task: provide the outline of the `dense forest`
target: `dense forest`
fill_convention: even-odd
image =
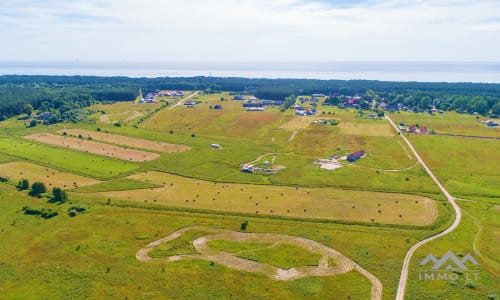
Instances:
[[[261,99],[282,100],[291,95],[305,95],[315,93],[320,93],[330,96],[330,104],[336,104],[342,96],[360,96],[365,101],[377,100],[390,106],[401,104],[416,111],[423,111],[433,108],[444,110],[452,110],[464,113],[478,113],[484,115],[500,115],[500,84],[470,83],[389,82],[366,80],[323,80],[301,79],[257,79],[212,77],[142,78],[79,76],[36,76],[6,75],[0,77],[0,120],[24,113],[30,113],[34,110],[52,113],[50,122],[68,121],[79,110],[101,101],[130,101],[136,98],[141,90],[145,93],[157,90],[203,90],[208,93],[219,91],[253,94]]]

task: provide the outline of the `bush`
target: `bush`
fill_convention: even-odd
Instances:
[[[29,188],[29,182],[28,180],[23,178],[23,179],[20,180],[16,187],[19,191],[24,190],[28,190]]]
[[[32,185],[31,190],[28,194],[35,197],[47,192],[47,190],[45,184],[41,182],[36,182]]]
[[[1,177],[0,175],[0,182],[7,182],[8,180],[8,178],[6,177]]]
[[[65,191],[60,188],[56,187],[54,187],[52,191],[53,196],[50,201],[53,202],[59,202],[63,203],[67,201],[67,195]]]
[[[24,206],[22,209],[26,215],[38,215],[45,219],[49,219],[58,215],[59,214],[55,211],[54,211],[51,209],[44,208],[38,209],[31,208],[27,206]]]
[[[241,223],[240,227],[241,231],[245,231],[246,230],[248,225],[248,221],[243,221],[245,222]]]

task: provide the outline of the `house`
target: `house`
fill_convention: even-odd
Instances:
[[[306,115],[311,116],[316,114],[316,110],[315,109],[311,109],[306,111]]]
[[[408,132],[412,133],[416,133],[417,129],[416,125],[412,125],[408,128]]]
[[[43,112],[37,115],[37,119],[42,120],[47,120],[53,117],[52,113],[48,112]]]
[[[425,134],[429,133],[428,128],[426,127],[422,127],[421,129],[420,127],[419,133],[421,134]]]
[[[256,111],[263,111],[266,109],[263,107],[246,107],[246,109],[245,107],[246,111],[251,111],[249,112]]]
[[[218,144],[211,144],[211,148],[216,149],[221,149],[222,147]]]
[[[499,126],[499,123],[495,122],[491,120],[489,120],[485,122],[485,125],[489,127],[494,127],[494,128]]]
[[[306,115],[306,111],[302,110],[296,110],[295,114],[299,116],[303,116]]]
[[[377,114],[368,114],[368,117],[374,119],[378,118]]]
[[[176,90],[178,91],[173,92],[172,95],[172,96],[177,97],[182,97],[184,96],[184,92],[182,91]]]
[[[318,98],[325,97],[325,95],[324,94],[316,93],[311,95],[313,98]]]
[[[365,154],[364,150],[359,150],[361,151],[358,151],[351,153],[347,155],[347,159],[349,162],[353,162],[358,160],[362,157],[366,155]]]
[[[254,169],[253,165],[247,165],[249,166],[244,166],[241,168],[241,172],[248,173],[254,173]]]
[[[194,106],[195,104],[196,106],[196,102],[190,100],[184,103],[184,105],[185,107],[189,108],[193,108]]]
[[[244,97],[241,95],[235,95],[233,98],[233,100],[238,100],[239,101],[244,100]]]

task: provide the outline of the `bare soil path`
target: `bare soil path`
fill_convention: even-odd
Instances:
[[[153,242],[141,249],[136,254],[136,258],[141,262],[162,261],[166,260],[171,262],[186,259],[200,259],[219,263],[231,268],[244,271],[256,273],[261,273],[275,280],[287,281],[309,276],[321,276],[340,275],[355,270],[359,272],[369,279],[372,285],[371,290],[371,300],[378,300],[382,298],[382,285],[379,279],[369,272],[336,250],[312,240],[300,237],[279,234],[263,233],[244,233],[228,230],[210,228],[198,226],[189,226],[176,231],[166,237]],[[321,255],[318,266],[310,266],[296,267],[289,269],[283,269],[267,264],[238,257],[230,253],[213,249],[209,247],[208,243],[217,240],[222,240],[238,242],[259,242],[272,243],[273,245],[282,244],[288,244],[298,246]],[[161,244],[174,240],[186,232],[192,230],[200,230],[210,233],[207,235],[196,239],[192,242],[195,249],[199,254],[178,255],[165,258],[151,258],[148,253]],[[329,266],[328,261],[329,257],[335,261],[335,266]]]

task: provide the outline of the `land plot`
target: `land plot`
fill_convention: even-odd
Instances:
[[[317,116],[310,117],[308,116],[305,116],[301,117],[296,117],[291,120],[288,122],[280,126],[279,128],[292,131],[297,130],[304,129],[306,128],[312,123],[316,120],[320,119],[324,119],[324,118]]]
[[[143,172],[130,176],[131,179],[155,183],[164,186],[156,189],[94,193],[94,197],[103,197],[121,200],[154,203],[161,205],[219,211],[284,216],[298,218],[308,218],[368,222],[375,222],[393,224],[415,225],[419,226],[432,224],[436,219],[438,214],[435,202],[427,197],[399,194],[340,190],[332,188],[301,188],[278,186],[266,186],[246,184],[236,184],[216,183],[186,178],[158,172]]]
[[[383,123],[377,123],[374,120],[373,123],[348,122],[341,122],[339,125],[342,134],[347,134],[363,136],[373,136],[390,137],[395,135],[391,132],[391,128],[389,124],[385,122]]]
[[[108,144],[81,139],[43,133],[30,135],[25,137],[26,139],[49,144],[63,147],[71,149],[115,158],[125,160],[136,162],[153,160],[158,158],[160,154],[126,148]]]
[[[100,181],[94,179],[73,174],[50,168],[43,167],[38,165],[26,162],[11,162],[13,163],[1,164],[0,167],[0,176],[7,177],[12,180],[17,181],[21,179],[27,179],[31,183],[36,182],[36,181],[45,183],[49,187],[57,187],[67,189],[77,186],[86,186],[100,183]]]
[[[131,162],[104,157],[100,157],[86,152],[76,151],[56,146],[28,141],[8,138],[0,138],[0,152],[7,154],[14,157],[36,162],[43,165],[57,169],[92,177],[100,179],[106,179],[120,177],[131,174],[135,170],[139,168],[139,165]]]
[[[434,115],[418,113],[399,113],[390,115],[396,124],[403,123],[408,126],[417,124],[421,127],[426,127],[431,131],[433,131],[438,134],[450,134],[471,136],[490,137],[500,138],[500,132],[499,128],[493,128],[485,126],[481,121],[487,120],[490,118],[477,116],[466,114],[459,114],[455,112],[446,112],[442,114],[432,114]]]
[[[181,152],[190,150],[191,148],[187,146],[167,143],[136,138],[119,135],[112,134],[101,132],[95,132],[87,130],[74,129],[60,130],[59,133],[65,132],[69,135],[77,136],[81,135],[84,139],[88,139],[89,136],[94,140],[107,142],[115,144],[156,151],[166,152],[173,153]]]
[[[483,140],[479,143],[474,139],[467,139],[455,137],[428,135],[410,135],[410,139],[422,157],[447,189],[455,196],[464,197],[472,196],[481,197],[500,198],[500,172],[499,174],[500,163],[498,159],[500,151],[500,141],[492,140]]]

